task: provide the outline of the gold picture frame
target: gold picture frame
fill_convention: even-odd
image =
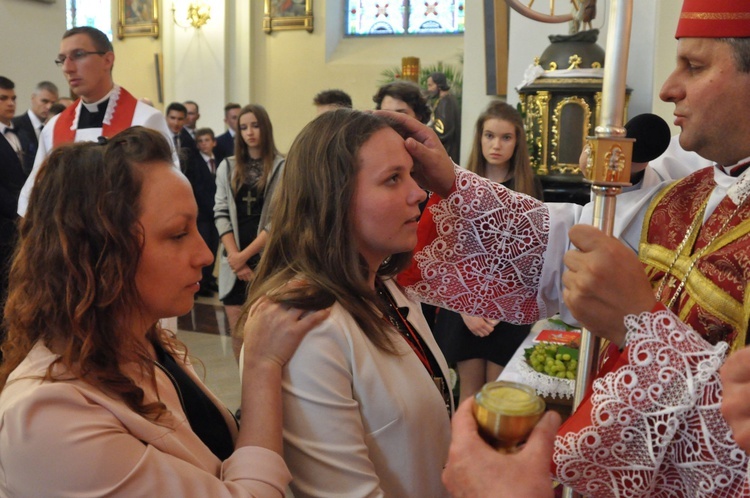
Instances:
[[[263,28],[266,33],[270,33],[275,30],[279,31],[284,30],[298,30],[303,29],[313,33],[313,0],[265,0]]]
[[[141,36],[151,36],[155,38],[159,37],[159,0],[118,0],[118,16],[117,31],[118,39],[122,39],[126,37]]]

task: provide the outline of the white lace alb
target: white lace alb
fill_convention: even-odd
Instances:
[[[462,169],[456,167],[456,190],[449,196],[431,208],[438,237],[415,256],[423,280],[406,289],[415,299],[463,313],[514,323],[532,323],[543,318],[537,296],[549,228],[549,217],[547,209],[543,203],[529,196],[512,191],[498,184]]]
[[[750,496],[747,474],[748,457],[733,441],[729,427],[719,411],[722,391],[718,370],[724,360],[728,346],[725,342],[712,346],[667,310],[626,317],[628,331],[628,364],[596,380],[593,385],[591,424],[578,431],[570,432],[557,438],[554,456],[558,479],[584,495],[592,497],[716,498]]]
[[[718,372],[728,349],[726,342],[713,347],[668,310],[626,317],[628,335],[627,364],[594,381],[590,412],[579,409],[563,428],[571,431],[557,438],[554,457],[557,479],[589,497],[722,498],[750,497],[747,473],[749,458],[732,440],[731,431],[719,410],[722,390]],[[415,256],[423,280],[406,289],[417,299],[461,312],[516,323],[529,323],[543,318],[544,306],[536,299],[549,230],[549,214],[543,203],[512,191],[457,167],[456,192],[432,207],[438,237]]]

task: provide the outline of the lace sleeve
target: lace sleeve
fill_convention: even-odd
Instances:
[[[545,316],[544,306],[537,296],[549,230],[549,214],[543,203],[529,196],[518,193],[460,168],[456,168],[456,188],[447,198],[434,205],[431,212],[435,227],[435,238],[414,256],[422,279],[406,289],[414,299],[469,314],[515,323],[531,323]]]
[[[553,461],[558,479],[588,497],[729,497],[750,496],[747,475],[748,456],[733,442],[730,428],[719,412],[722,392],[718,371],[729,347],[724,342],[713,347],[665,308],[655,312],[626,317],[629,345],[621,357],[622,365],[593,382],[593,394],[562,427],[557,439]]]

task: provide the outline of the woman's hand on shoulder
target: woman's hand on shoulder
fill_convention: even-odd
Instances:
[[[326,319],[330,313],[330,308],[312,312],[290,307],[273,301],[267,298],[261,298],[252,307],[244,327],[245,336],[244,345],[244,368],[248,368],[262,364],[273,364],[283,367],[291,358],[300,343],[307,333]]]

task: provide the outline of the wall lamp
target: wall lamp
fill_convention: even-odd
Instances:
[[[172,7],[172,15],[174,24],[185,29],[191,27],[199,29],[207,23],[210,18],[210,14],[211,6],[207,3],[203,1],[192,1],[187,7],[185,15],[185,19],[189,25],[185,25],[177,21],[176,8],[173,2]]]

